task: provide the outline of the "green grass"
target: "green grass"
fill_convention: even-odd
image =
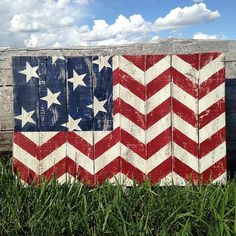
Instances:
[[[185,235],[235,235],[236,229],[236,183],[234,180],[225,186],[207,186],[198,188],[193,186],[184,187],[164,187],[156,186],[152,187],[148,183],[141,186],[135,186],[125,189],[121,186],[112,186],[106,182],[103,186],[92,189],[78,184],[58,185],[55,180],[49,183],[44,183],[40,186],[32,186],[24,187],[14,177],[11,172],[10,161],[4,164],[0,164],[0,235],[89,235]]]

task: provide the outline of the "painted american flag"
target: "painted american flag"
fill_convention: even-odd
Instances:
[[[14,118],[15,124],[13,142],[13,164],[14,170],[24,183],[37,183],[42,179],[50,179],[54,176],[61,182],[72,180],[91,185],[103,183],[107,179],[111,182],[119,182],[126,185],[131,185],[134,178],[138,183],[149,179],[153,184],[170,185],[168,184],[183,185],[190,182],[196,184],[206,183],[212,181],[226,182],[225,118],[224,91],[224,55],[220,53],[207,53],[203,54],[172,55],[126,55],[104,56],[56,57],[13,57],[14,94]]]

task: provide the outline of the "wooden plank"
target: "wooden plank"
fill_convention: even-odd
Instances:
[[[200,70],[199,77],[199,137],[199,163],[200,183],[218,182],[225,183],[227,178],[226,167],[226,155],[225,112],[225,78],[224,55],[220,53],[210,53],[200,54],[200,65],[207,65]]]
[[[112,132],[114,123],[112,115],[113,107],[113,98],[112,63],[112,57],[108,56],[93,56],[93,91],[93,114],[94,118],[93,122],[94,136],[94,160],[95,182],[96,184],[100,184],[106,180],[114,179],[116,175],[120,172],[119,158],[120,154],[120,141],[119,136],[118,127]]]
[[[147,160],[146,139],[145,133],[146,127],[146,112],[145,101],[146,97],[145,84],[145,56],[135,56],[126,55],[120,56],[119,65],[119,83],[121,84],[120,88],[119,105],[121,137],[121,163],[120,165],[121,171],[131,182],[134,178],[138,182],[143,182],[146,178],[146,158]]]
[[[12,112],[13,100],[13,94],[12,92],[13,88],[11,87],[0,87],[0,125],[0,130],[12,130],[13,124],[13,116]]]
[[[147,128],[145,136],[146,136],[147,153],[146,174],[154,185],[155,184],[167,185],[172,184],[172,166],[171,143],[171,89],[170,85],[171,77],[171,57],[168,55],[154,55],[156,56],[147,55],[146,58],[145,79],[146,87],[146,116]]]
[[[13,166],[14,172],[18,174],[23,182],[30,184],[34,182],[37,183],[39,180],[40,173],[39,158],[38,148],[39,142],[39,133],[33,131],[39,131],[38,106],[38,61],[36,58],[28,57],[18,57],[13,59],[13,67],[14,89],[13,93],[14,95],[14,124],[13,147]]]
[[[198,113],[198,80],[199,58],[199,54],[187,54],[183,55],[176,55],[172,56],[172,107],[173,145],[172,153],[173,157],[173,183],[176,185],[185,185],[187,181],[198,185]]]
[[[92,57],[67,57],[67,61],[68,87],[68,97],[67,104],[68,110],[69,122],[67,126],[69,133],[68,139],[67,156],[71,159],[67,166],[68,171],[71,176],[83,183],[90,185],[94,185],[94,164],[93,157],[94,159],[93,138],[93,118],[91,106],[93,99],[93,89],[92,70],[91,72],[92,64]]]
[[[37,57],[39,66],[39,92],[38,90],[39,98],[39,119],[40,123],[39,128],[40,132],[39,136],[40,140],[39,146],[40,166],[40,174],[42,178],[51,179],[53,176],[61,182],[66,182],[66,158],[67,154],[66,149],[67,136],[59,131],[66,130],[66,127],[60,125],[67,122],[66,88],[66,65],[65,60],[59,60],[55,61],[50,57]]]

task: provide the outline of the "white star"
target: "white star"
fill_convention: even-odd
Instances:
[[[94,118],[97,114],[97,113],[101,111],[102,112],[108,113],[107,112],[104,106],[107,101],[108,100],[100,101],[94,96],[94,99],[93,104],[88,105],[87,107],[93,109],[94,109]]]
[[[74,120],[69,114],[69,120],[68,122],[61,125],[62,126],[67,127],[69,131],[80,130],[81,132],[81,128],[78,126],[80,125],[78,125],[82,118],[81,118]]]
[[[73,83],[73,90],[75,90],[79,85],[82,86],[86,86],[86,85],[83,80],[86,75],[87,74],[83,74],[79,75],[74,69],[73,72],[73,77],[68,79],[68,81]]]
[[[36,71],[37,71],[37,70],[39,66],[32,67],[27,61],[26,64],[26,69],[18,72],[25,75],[26,75],[26,82],[28,82],[32,77],[39,78],[39,77]]]
[[[53,93],[50,91],[51,90],[47,88],[47,96],[40,98],[41,99],[47,102],[47,104],[48,110],[52,104],[56,104],[61,105],[61,104],[58,100],[57,98],[60,94],[62,92]]]
[[[57,56],[59,57],[53,56],[52,59],[52,64],[54,64],[58,59],[60,60],[64,60],[66,59],[62,56]]]
[[[32,115],[33,115],[35,111],[34,110],[29,112],[27,112],[22,106],[21,111],[21,115],[16,116],[15,119],[21,120],[22,124],[22,128],[24,127],[26,123],[29,123],[36,124],[34,120],[32,119]]]
[[[103,68],[104,67],[112,68],[108,61],[110,58],[110,56],[100,56],[99,58],[93,61],[93,63],[97,64],[99,67],[99,73]]]

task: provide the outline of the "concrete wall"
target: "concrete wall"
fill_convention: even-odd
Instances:
[[[233,150],[236,145],[236,131],[234,136],[234,133],[232,127],[236,126],[236,105],[232,106],[235,100],[233,94],[236,94],[236,82],[232,82],[235,80],[229,80],[236,78],[236,41],[216,40],[175,40],[161,40],[155,43],[136,44],[117,46],[68,48],[58,49],[0,49],[0,151],[12,151],[12,145],[11,138],[13,126],[12,99],[12,82],[11,59],[12,56],[72,56],[95,55],[136,54],[182,54],[189,53],[212,52],[224,52],[226,57],[226,75],[227,81],[226,85],[227,113],[227,127],[230,135],[227,138],[229,141],[227,145],[228,149]]]

